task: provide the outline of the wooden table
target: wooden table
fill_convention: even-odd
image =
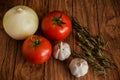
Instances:
[[[108,42],[108,45],[106,49],[108,51],[103,53],[110,59],[118,66],[118,70],[107,70],[107,79],[105,80],[120,80],[120,0],[0,0],[0,80],[104,80],[104,76],[98,76],[94,75],[91,67],[90,66],[88,74],[83,77],[77,78],[76,78],[70,74],[69,70],[65,65],[65,63],[54,59],[52,56],[49,61],[43,64],[39,65],[32,64],[28,62],[22,57],[21,52],[21,48],[23,41],[18,41],[11,38],[6,34],[3,28],[2,21],[3,16],[7,10],[16,5],[26,5],[32,8],[36,11],[39,16],[40,22],[42,18],[42,17],[49,12],[55,10],[59,10],[63,11],[69,15],[69,16],[73,16],[77,18],[78,20],[83,26],[88,27],[92,35],[99,35],[103,41]],[[72,48],[72,52],[75,48],[77,48],[73,39],[72,33],[71,35],[64,40],[64,41],[69,43]],[[37,34],[40,35],[39,32],[38,30]]]

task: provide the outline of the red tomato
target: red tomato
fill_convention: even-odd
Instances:
[[[64,39],[69,35],[72,30],[72,24],[70,19],[65,13],[58,11],[55,11],[51,12],[44,17],[42,21],[41,28],[44,34],[48,37],[54,40],[63,40]]]
[[[51,57],[52,49],[51,43],[46,39],[44,37],[40,37],[40,36],[35,35],[33,36],[32,36],[26,39],[23,44],[22,49],[22,53],[25,58],[29,61],[36,64],[40,64],[45,62]]]

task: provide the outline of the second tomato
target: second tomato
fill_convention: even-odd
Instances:
[[[52,50],[52,46],[50,42],[46,39],[43,37],[35,35],[32,36],[27,38],[24,42],[22,48],[22,53],[25,58],[29,61],[36,64],[41,64],[47,61],[51,56]]]
[[[56,40],[62,40],[66,38],[70,33],[72,30],[72,24],[70,19],[65,13],[58,11],[54,11],[49,13],[43,18],[41,26],[41,28],[44,34],[51,39]]]

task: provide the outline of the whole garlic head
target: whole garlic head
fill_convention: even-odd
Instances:
[[[80,77],[85,75],[86,73],[87,75],[88,69],[88,64],[86,60],[78,58],[76,58],[72,60],[69,65],[69,68],[73,76],[74,75],[76,77]]]
[[[58,44],[54,46],[54,50],[53,55],[55,59],[58,59],[62,61],[66,59],[70,56],[71,52],[69,44],[64,42],[62,42],[58,43]]]

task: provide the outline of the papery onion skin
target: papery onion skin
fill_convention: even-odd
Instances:
[[[39,20],[37,15],[35,11],[32,9],[26,6],[20,5],[18,6],[16,6],[7,11],[3,18],[3,26],[7,34],[14,39],[18,40],[22,40],[32,35],[37,31],[39,23]]]

